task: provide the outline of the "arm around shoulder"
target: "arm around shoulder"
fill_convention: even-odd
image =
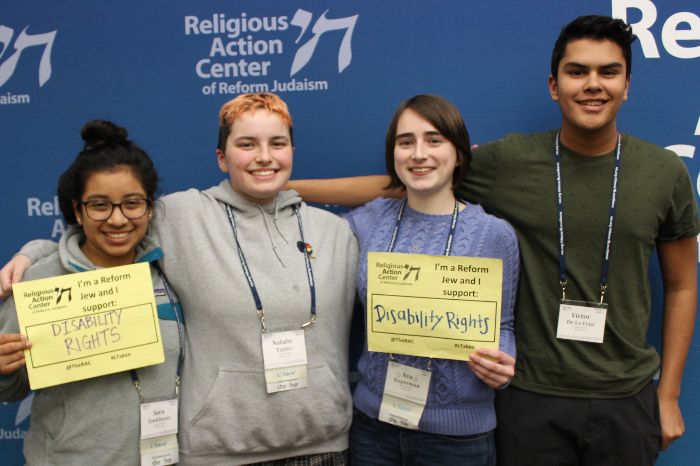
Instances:
[[[310,202],[346,206],[358,206],[379,197],[401,197],[401,190],[395,189],[385,189],[389,182],[389,177],[385,175],[364,176],[328,179],[290,180],[285,188],[297,191],[306,202]]]
[[[11,294],[12,290],[11,285],[22,281],[24,273],[32,264],[42,258],[50,255],[55,252],[58,246],[55,242],[47,240],[34,240],[25,244],[17,254],[9,261],[4,265],[0,271],[0,299],[5,299]]]

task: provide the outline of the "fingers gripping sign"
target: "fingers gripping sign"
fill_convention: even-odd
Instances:
[[[507,384],[513,378],[515,371],[515,359],[507,353],[494,349],[478,348],[476,352],[471,354],[468,363],[475,375],[487,385],[493,389],[497,389]]]
[[[24,350],[31,348],[32,344],[24,335],[18,334],[0,334],[0,375],[8,375],[25,365]]]

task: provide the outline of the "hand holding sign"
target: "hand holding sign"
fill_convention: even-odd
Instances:
[[[471,354],[468,363],[475,375],[487,385],[493,389],[497,389],[508,383],[514,375],[515,371],[515,359],[508,354],[498,350],[483,348],[479,348],[477,351]]]
[[[0,334],[0,374],[5,375],[10,374],[25,365],[24,350],[31,348],[32,343],[27,340],[23,335],[17,334]]]

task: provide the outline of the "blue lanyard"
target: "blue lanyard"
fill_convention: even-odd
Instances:
[[[616,213],[616,208],[619,174],[621,167],[621,137],[618,133],[617,140],[617,145],[614,165],[612,177],[612,191],[605,245],[605,253],[602,266],[601,277],[601,291],[600,302],[603,303],[608,283],[609,267],[612,235]],[[559,249],[560,284],[562,291],[562,300],[566,299],[565,293],[567,281],[565,258],[565,244],[563,218],[563,199],[560,146],[560,135],[557,131],[555,142],[555,152],[554,156],[556,166],[557,214]]]
[[[265,315],[259,295],[240,243],[237,233],[237,228],[233,211],[229,205],[225,204],[228,216],[233,232],[241,265],[255,303],[256,311],[261,323],[263,334],[267,330],[265,322]],[[301,329],[311,325],[316,322],[316,301],[315,284],[309,255],[306,251],[302,251],[304,257],[311,298],[310,317],[309,321],[301,325]],[[301,217],[297,208],[293,206],[293,211],[297,218],[301,237],[301,242],[305,244]]]
[[[163,282],[169,302],[174,311],[178,332],[179,353],[178,358],[178,362],[176,371],[175,388],[175,395],[179,396],[179,387],[181,383],[181,373],[184,362],[184,325],[176,305],[171,289],[167,280],[159,265],[155,261],[152,266],[155,268]],[[141,385],[137,371],[132,369],[130,373],[133,383],[143,403],[143,399],[141,395]]]
[[[458,217],[459,209],[459,203],[456,199],[455,202],[452,218],[443,256],[448,256],[450,255]],[[393,252],[396,240],[398,236],[399,228],[407,204],[407,200],[404,199],[400,207],[395,224],[388,249],[388,252]]]

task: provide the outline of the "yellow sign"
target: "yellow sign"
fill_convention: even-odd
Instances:
[[[464,360],[478,347],[499,348],[503,265],[501,259],[370,252],[368,256],[367,324],[368,350],[372,351],[447,359]]]
[[[20,330],[34,345],[24,353],[31,388],[36,389],[151,365],[164,362],[164,354],[149,265],[141,263],[14,284],[13,290]]]

